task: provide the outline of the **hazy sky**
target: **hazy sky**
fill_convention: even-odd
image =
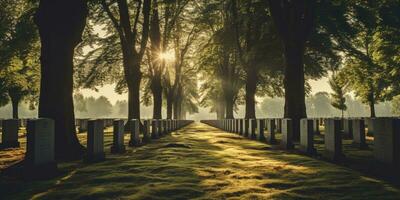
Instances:
[[[90,96],[96,97],[96,98],[102,95],[107,97],[113,105],[118,100],[127,100],[127,94],[124,94],[120,95],[114,92],[114,86],[116,85],[106,85],[103,87],[99,87],[97,92],[93,90],[85,89],[80,90],[80,91],[83,95],[87,97]],[[325,77],[321,79],[316,81],[310,81],[310,83],[312,87],[312,94],[314,94],[321,91],[331,92],[330,86],[329,86],[328,82],[328,78]]]

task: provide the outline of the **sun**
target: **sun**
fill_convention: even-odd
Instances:
[[[159,55],[159,59],[162,60],[163,60],[167,62],[171,62],[175,60],[175,56],[174,52],[170,51],[166,51],[168,52],[161,52]]]

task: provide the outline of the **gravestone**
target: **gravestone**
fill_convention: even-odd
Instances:
[[[267,143],[272,144],[276,144],[275,131],[275,120],[273,119],[266,119],[267,128],[266,141]]]
[[[159,130],[158,131],[159,125],[159,120],[152,120],[151,129],[151,139],[155,139],[159,138],[159,134],[158,136]]]
[[[8,120],[3,120],[2,125],[2,139],[1,148],[15,148],[20,146],[18,140],[19,120],[17,119],[6,119]]]
[[[233,133],[237,133],[238,131],[238,119],[234,119],[233,122],[234,120],[233,125],[234,123],[233,129]]]
[[[277,118],[276,120],[275,118],[276,124],[275,123],[276,127],[275,129],[277,133],[282,133],[282,119],[281,118]]]
[[[232,124],[233,122],[232,133],[236,133],[236,119],[231,120],[233,121]]]
[[[87,144],[87,154],[85,157],[85,161],[90,162],[95,162],[102,161],[105,159],[104,146],[104,121],[99,119],[95,120],[89,120],[88,123]]]
[[[257,133],[256,131],[257,140],[261,141],[265,141],[264,131],[265,119],[258,119],[257,122]]]
[[[328,159],[336,161],[341,159],[344,158],[344,154],[342,152],[342,140],[341,133],[340,129],[341,121],[340,119],[326,119],[325,122],[325,155]]]
[[[168,133],[167,128],[167,120],[165,119],[163,120],[162,121],[162,135],[166,135]]]
[[[79,133],[86,132],[88,128],[88,120],[86,119],[80,119],[79,126],[79,130],[78,128]]]
[[[151,141],[151,140],[150,136],[151,137],[150,133],[151,129],[151,120],[144,120],[143,125],[144,123],[144,128],[143,137],[142,141],[146,143]]]
[[[257,138],[256,133],[257,127],[257,123],[256,119],[249,119],[249,131],[248,138],[252,139],[256,139]]]
[[[353,143],[359,147],[359,148],[364,149],[368,147],[367,143],[366,145],[365,130],[365,123],[363,119],[354,119],[352,120],[353,138]]]
[[[319,126],[319,124],[317,120],[305,119],[301,119],[300,122],[300,151],[301,151],[307,154],[316,154],[316,150],[314,147],[314,139],[315,127],[316,125]]]
[[[321,134],[320,133],[320,127],[319,129],[320,124],[320,120],[318,119],[313,119],[313,133],[317,135]]]
[[[139,146],[141,144],[140,133],[140,120],[136,119],[132,119],[130,123],[130,132],[131,132],[129,145],[132,146]]]
[[[243,135],[244,137],[248,137],[249,135],[249,119],[244,119],[244,130]]]
[[[372,137],[374,136],[374,123],[371,122],[376,118],[365,118],[365,123],[367,127],[367,136]]]
[[[57,170],[57,164],[55,160],[55,131],[54,120],[45,118],[40,118],[38,119],[28,120],[27,125],[27,146],[25,159],[27,170],[32,173],[51,173]]]
[[[124,137],[124,121],[122,120],[116,120],[114,121],[113,122],[113,143],[111,147],[111,152],[114,153],[121,153],[125,152]]]
[[[172,120],[168,119],[166,121],[166,134],[170,133],[171,131],[171,121]]]
[[[400,167],[400,119],[396,118],[374,118],[371,123],[373,124],[374,130],[374,148],[373,153],[376,160],[380,162],[398,167]]]
[[[352,139],[353,137],[352,119],[343,119],[343,133],[345,138],[347,138]]]
[[[244,133],[244,119],[239,119],[239,135],[243,135]]]
[[[158,119],[157,130],[157,134],[159,138],[162,137],[164,129],[163,128],[163,121],[161,118],[159,121]]]
[[[282,120],[282,139],[281,144],[282,148],[287,149],[292,149],[294,148],[293,139],[293,124],[291,119],[285,118],[283,119]]]

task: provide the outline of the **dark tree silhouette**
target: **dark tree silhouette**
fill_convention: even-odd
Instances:
[[[88,13],[86,1],[78,0],[41,0],[35,18],[35,22],[39,28],[39,32],[41,41],[41,76],[39,108],[39,117],[55,119],[55,154],[57,159],[74,159],[81,156],[84,149],[80,144],[76,135],[74,118],[73,97],[73,64],[74,48],[81,42],[81,38],[86,22],[86,18]]]
[[[286,64],[285,69],[284,87],[285,89],[285,111],[284,118],[292,118],[294,127],[294,139],[298,141],[300,132],[300,118],[307,118],[305,103],[305,94],[304,63],[303,59],[305,50],[305,44],[313,28],[315,7],[314,2],[310,0],[298,0],[294,1],[286,0],[269,0],[271,13],[284,45],[284,52]]]

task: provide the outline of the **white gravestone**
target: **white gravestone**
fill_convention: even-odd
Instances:
[[[301,119],[300,122],[300,151],[301,151],[307,154],[316,154],[316,150],[314,147],[314,133],[316,132],[315,127],[316,125],[320,126],[319,125],[318,121],[314,119],[315,120],[305,119]]]
[[[264,131],[265,119],[258,119],[257,122],[257,132],[256,137],[257,135],[257,140],[261,141],[265,141]]]
[[[271,144],[275,144],[276,143],[275,132],[275,120],[273,119],[266,119],[267,127],[266,126],[267,130],[266,139],[267,143]]]
[[[363,119],[354,119],[352,120],[353,138],[353,144],[357,145],[360,149],[364,149],[368,147],[367,143],[366,145],[365,128],[365,123]]]
[[[383,163],[398,167],[400,167],[400,119],[396,118],[374,118],[371,123],[373,124],[374,130],[374,148],[373,153],[376,160]]]
[[[293,139],[293,124],[291,119],[285,118],[286,119],[282,119],[281,123],[282,141],[281,140],[282,144],[281,145],[283,149],[292,149],[294,148]]]
[[[29,167],[38,169],[44,172],[48,170],[53,170],[57,169],[57,165],[55,159],[55,131],[54,120],[50,119],[42,118],[38,118],[40,119],[28,120],[27,125],[27,148],[25,160]]]
[[[339,119],[326,119],[325,122],[325,155],[327,158],[335,161],[344,158],[344,154],[342,152],[342,139],[340,129],[341,124],[341,120]]]

